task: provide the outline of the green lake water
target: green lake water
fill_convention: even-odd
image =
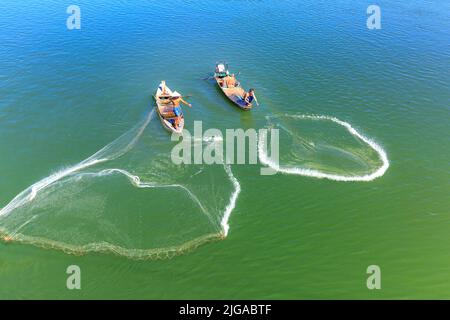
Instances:
[[[17,241],[0,242],[0,298],[75,299],[107,298],[120,299],[379,299],[450,298],[450,1],[377,1],[381,9],[381,30],[369,30],[366,25],[368,1],[236,1],[120,1],[76,1],[81,10],[81,30],[67,30],[67,2],[53,0],[29,1],[25,4],[4,0],[0,4],[0,209],[0,230]],[[276,128],[280,130],[280,162],[285,171],[269,176],[260,175],[261,165],[174,165],[169,156],[174,144],[154,113],[152,96],[162,78],[172,88],[188,96],[193,108],[184,107],[187,130],[193,130],[195,120],[203,120],[203,129]],[[207,77],[218,61],[226,61],[245,88],[255,87],[260,106],[246,113],[231,105]],[[66,289],[66,269],[70,264],[81,267],[82,290]],[[372,264],[381,267],[382,290],[368,290],[366,269]],[[223,241],[216,236],[224,231],[223,216],[227,214],[228,235]],[[199,141],[205,148],[212,142]]]

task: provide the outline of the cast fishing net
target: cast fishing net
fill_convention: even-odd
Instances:
[[[331,117],[319,115],[298,115],[289,114],[285,115],[268,116],[268,127],[279,130],[279,136],[280,154],[279,163],[275,163],[267,154],[267,136],[259,136],[259,156],[260,162],[281,173],[299,175],[345,182],[356,181],[371,181],[383,175],[389,166],[387,155],[383,148],[371,139],[362,134],[347,122]]]
[[[61,170],[35,183],[19,194],[0,211],[0,230],[4,240],[28,243],[47,248],[59,249],[69,253],[80,254],[91,252],[108,252],[136,259],[149,259],[166,258],[192,249],[208,241],[225,237],[228,231],[228,220],[234,207],[240,188],[229,167],[221,165],[175,165],[170,159],[171,149],[175,143],[167,143],[167,135],[159,138],[146,132],[153,115],[152,111],[138,125],[84,161]],[[201,141],[195,143],[214,143],[214,141]]]

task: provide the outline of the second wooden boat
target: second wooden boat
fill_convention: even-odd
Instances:
[[[214,75],[215,80],[220,89],[231,102],[238,107],[243,110],[248,110],[252,109],[252,104],[248,105],[243,98],[245,91],[235,79],[235,85],[228,87],[226,84],[226,77],[229,76],[229,72],[223,63],[221,63],[216,65],[216,69]]]

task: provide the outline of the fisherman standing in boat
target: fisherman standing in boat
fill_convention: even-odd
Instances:
[[[187,106],[192,107],[192,105],[184,100],[182,98],[180,94],[176,91],[172,94],[171,99],[173,106],[173,113],[174,113],[176,117],[174,125],[174,128],[177,129],[179,128],[179,124],[183,116],[180,104],[182,103]]]
[[[243,99],[246,104],[246,106],[251,106],[253,101],[255,98],[255,91],[254,89],[250,89],[249,92],[245,92],[245,93],[242,99]]]

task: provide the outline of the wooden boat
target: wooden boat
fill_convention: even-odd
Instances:
[[[165,81],[162,81],[158,87],[156,93],[154,97],[156,102],[157,107],[156,107],[158,115],[162,124],[164,128],[171,132],[181,134],[183,130],[184,126],[184,117],[182,114],[179,124],[178,128],[175,128],[174,123],[175,125],[175,119],[177,118],[173,111],[174,106],[170,98],[172,97],[173,92],[165,85]],[[165,86],[165,92],[162,91]]]
[[[224,80],[229,73],[227,69],[224,64],[217,64],[215,72],[214,77],[220,89],[230,101],[238,107],[243,110],[248,110],[252,109],[252,105],[247,105],[243,98],[245,91],[236,80],[236,85],[230,88],[226,87]]]

